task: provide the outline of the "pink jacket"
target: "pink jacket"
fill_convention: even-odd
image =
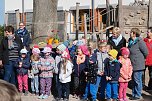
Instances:
[[[120,57],[119,61],[122,65],[121,70],[120,68],[120,73],[119,82],[129,82],[131,79],[132,74],[133,70],[133,68],[131,62],[129,58],[125,59],[122,57]]]

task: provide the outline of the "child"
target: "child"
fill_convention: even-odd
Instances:
[[[39,95],[39,71],[38,67],[40,66],[40,60],[39,62],[40,57],[40,55],[39,57],[40,52],[39,48],[33,48],[32,50],[31,63],[31,67],[32,65],[31,71],[30,71],[32,75],[31,80],[31,84],[32,94],[36,93],[34,94]]]
[[[128,48],[124,47],[122,48],[121,49],[121,55],[122,55],[119,60],[119,61],[122,65],[121,69],[120,70],[119,85],[119,101],[128,101],[126,97],[126,93],[128,85],[128,83],[131,79],[132,71],[132,67],[130,59],[128,57],[130,53]]]
[[[15,66],[17,69],[17,73],[18,87],[20,93],[24,92],[23,91],[23,89],[22,85],[24,85],[25,94],[23,95],[27,96],[28,94],[28,70],[30,66],[30,62],[28,57],[27,56],[27,52],[29,52],[25,49],[22,49],[20,52],[21,55],[20,56],[17,60],[15,64]]]
[[[63,52],[62,57],[63,58],[62,63],[60,68],[59,79],[58,93],[59,97],[59,101],[61,100],[63,94],[64,95],[65,95],[64,101],[69,101],[70,87],[69,83],[71,82],[71,77],[73,65],[70,60],[70,56],[68,50],[67,50]]]
[[[84,93],[83,89],[85,88],[85,71],[89,66],[89,58],[88,56],[89,54],[87,46],[83,45],[81,46],[79,46],[77,50],[77,55],[73,61],[74,67],[74,97],[78,99],[78,96],[82,96],[80,95]]]
[[[90,43],[89,50],[89,67],[87,72],[85,73],[87,77],[86,76],[87,85],[86,83],[85,93],[83,97],[83,101],[87,101],[87,100],[89,93],[90,93],[92,97],[92,101],[96,101],[97,97],[96,89],[97,85],[96,87],[97,75],[97,66],[96,61],[97,63],[97,57],[95,51],[94,53],[93,43]]]
[[[49,47],[45,47],[43,51],[42,52],[44,53],[44,57],[42,58],[40,58],[40,62],[41,66],[39,67],[40,73],[40,90],[41,96],[40,94],[39,99],[47,99],[49,97],[52,83],[53,74],[53,70],[55,66],[55,62],[52,56],[50,56],[50,54],[52,51],[53,50]]]
[[[113,101],[117,101],[118,95],[118,81],[120,74],[120,69],[121,65],[117,59],[116,60],[118,53],[115,49],[111,49],[113,50],[110,50],[108,54],[109,54],[109,59],[106,63],[105,68],[105,74],[107,82],[106,89],[106,95],[107,101],[111,101],[111,97],[113,100]]]
[[[96,87],[97,85],[96,94],[98,91],[99,85],[99,83],[101,87],[100,88],[99,93],[100,91],[100,96],[101,100],[104,100],[105,99],[105,95],[106,83],[106,76],[104,75],[105,69],[104,71],[105,66],[105,62],[108,58],[109,57],[107,51],[108,53],[107,48],[107,43],[105,42],[101,42],[103,43],[99,43],[98,46],[97,59],[98,69],[97,76],[97,80]]]

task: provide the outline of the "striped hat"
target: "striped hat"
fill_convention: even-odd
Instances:
[[[61,44],[56,48],[58,49],[62,52],[65,51],[67,47],[63,44]]]

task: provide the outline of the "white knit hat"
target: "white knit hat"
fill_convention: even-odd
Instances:
[[[25,48],[23,49],[21,49],[20,53],[23,54],[27,54],[28,52]]]
[[[60,44],[57,48],[58,49],[62,52],[66,50],[66,46],[64,44]]]

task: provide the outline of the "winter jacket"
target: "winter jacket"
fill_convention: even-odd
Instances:
[[[111,77],[111,78],[110,82],[115,83],[117,83],[119,79],[120,73],[121,64],[120,64],[118,60],[114,60],[114,61],[107,60],[105,66],[105,70],[104,75],[110,77]]]
[[[145,42],[148,49],[148,55],[147,55],[145,64],[148,66],[152,66],[152,39],[150,42],[148,38],[145,38],[144,41]]]
[[[50,56],[50,57],[46,59],[47,58],[40,58],[40,62],[41,66],[39,67],[40,73],[40,75],[39,76],[44,78],[53,77],[53,71],[55,66],[55,62],[53,58],[53,57]]]
[[[77,76],[78,77],[84,74],[84,72],[88,69],[89,65],[89,57],[87,56],[86,55],[84,63],[82,63],[78,65],[77,62],[77,56],[76,56],[73,61],[74,69],[74,76]]]
[[[120,57],[119,61],[122,65],[121,70],[120,68],[120,73],[119,82],[129,82],[131,79],[132,74],[133,70],[132,72],[133,68],[131,62],[129,58],[125,59],[122,57]]]
[[[99,52],[98,50],[97,54],[97,58],[98,70],[98,74],[101,74],[99,73],[104,72],[105,64],[106,59],[108,59],[108,57],[109,57],[107,53]]]
[[[39,68],[41,65],[40,61],[32,61],[31,66],[32,66],[31,71],[33,74],[34,75],[38,75],[39,73]]]
[[[148,54],[148,50],[145,43],[142,39],[143,38],[140,37],[136,38],[135,43],[134,41],[132,45],[130,45],[130,42],[132,42],[132,39],[129,39],[128,43],[128,47],[130,51],[130,59],[133,67],[133,71],[144,70],[145,68],[145,60]]]
[[[59,80],[61,83],[66,83],[71,82],[71,77],[73,66],[73,65],[69,60],[66,65],[66,73],[64,75],[64,70],[63,65],[60,69],[59,78]]]
[[[23,44],[23,46],[29,47],[29,46],[31,42],[30,35],[27,30],[26,28],[22,29],[19,29],[15,32],[17,36],[18,35],[21,39]]]
[[[122,47],[126,47],[126,40],[122,35],[122,38],[120,42],[119,41],[118,45],[115,45],[115,42],[113,40],[113,36],[111,36],[108,40],[107,44],[109,44],[114,48],[112,49],[116,49],[118,51],[118,55],[120,55],[120,50]]]
[[[3,64],[4,65],[9,63],[9,55],[8,42],[8,38],[6,37],[4,37],[1,42],[0,47],[0,60],[2,60]],[[23,47],[22,43],[19,37],[15,35],[15,40],[14,40],[18,45],[18,52],[20,52],[20,51]]]
[[[92,84],[96,84],[97,78],[97,71],[98,67],[97,66],[97,55],[94,53],[90,56],[89,61],[92,61],[94,63],[89,63],[89,67],[87,71],[88,72],[87,75],[87,82],[88,82]]]
[[[28,70],[30,66],[30,62],[29,58],[26,58],[28,57],[21,59],[23,58],[19,57],[14,65],[16,67],[17,75],[27,75],[28,74]],[[22,67],[19,67],[19,62],[22,62]]]

